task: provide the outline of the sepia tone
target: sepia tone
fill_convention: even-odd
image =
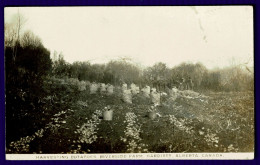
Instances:
[[[12,154],[34,153],[39,154],[138,153],[229,153],[254,152],[254,84],[253,49],[253,9],[249,6],[239,6],[205,7],[188,6],[184,7],[81,7],[53,8],[49,7],[11,8],[5,8],[5,63],[6,85],[6,154]],[[44,18],[44,12],[55,11],[54,18]],[[60,17],[66,10],[68,17]],[[34,11],[38,18],[39,23],[35,22]],[[88,12],[96,13],[91,19]],[[222,15],[231,14],[222,20]],[[48,30],[49,25],[53,27],[52,31]],[[237,14],[244,16],[236,18]],[[79,19],[79,12],[83,18]],[[46,24],[47,19],[52,20]],[[239,41],[236,37],[241,37]]]

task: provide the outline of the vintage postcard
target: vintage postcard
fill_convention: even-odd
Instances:
[[[253,6],[149,6],[145,7],[5,7],[5,46],[6,102],[6,160],[83,160],[140,159],[254,159],[255,138],[254,115],[254,59]]]

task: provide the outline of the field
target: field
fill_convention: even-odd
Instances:
[[[78,90],[77,86],[72,85],[60,80],[45,81],[46,91],[50,94],[42,100],[44,106],[41,112],[41,118],[38,122],[42,123],[42,128],[13,141],[7,142],[7,153],[136,153],[191,152],[254,152],[254,92],[204,92],[194,96],[189,94],[196,93],[192,91],[177,91],[180,93],[176,99],[171,99],[167,94],[161,97],[161,104],[155,107],[156,114],[155,118],[149,118],[148,111],[152,105],[149,99],[144,97],[141,93],[133,96],[132,104],[125,103],[122,99],[122,93],[120,87],[115,87],[113,95],[108,95],[99,91],[95,94],[90,94],[88,84],[86,89]],[[104,108],[110,106],[113,112],[113,119],[110,121],[104,120],[102,115]]]

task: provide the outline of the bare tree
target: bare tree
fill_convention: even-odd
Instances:
[[[17,25],[16,30],[17,34],[17,38],[15,42],[13,54],[13,58],[14,62],[15,62],[17,51],[17,47],[20,41],[20,34],[22,26],[24,25],[26,21],[25,20],[24,18],[20,13],[18,8],[17,19]]]
[[[40,38],[38,36],[34,35],[34,33],[29,30],[25,32],[24,32],[21,38],[21,41],[20,42],[23,47],[32,46],[34,48],[38,48],[36,47],[42,46],[42,42]]]
[[[5,22],[5,46],[9,46],[12,47],[12,51],[13,61],[15,62],[17,51],[17,47],[20,43],[20,35],[23,27],[26,21],[26,19],[20,14],[19,9],[18,10],[17,14],[14,15],[14,19],[10,22],[9,23]]]
[[[5,47],[12,47],[14,46],[14,42],[16,38],[16,32],[14,26],[13,28],[13,23],[6,23],[4,24],[5,36]]]

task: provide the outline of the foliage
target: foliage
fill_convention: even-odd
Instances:
[[[172,68],[167,67],[165,63],[158,62],[151,67],[148,67],[143,69],[140,67],[127,61],[111,61],[106,64],[92,64],[88,62],[74,62],[72,65],[66,62],[61,54],[60,54],[58,59],[53,61],[53,76],[62,78],[69,77],[91,82],[109,83],[117,86],[127,82],[128,86],[132,83],[138,84],[139,87],[144,87],[148,85],[157,89],[157,91],[167,91],[169,88],[176,87],[183,90],[186,89],[190,89],[200,91],[206,90],[219,91],[240,91],[253,90],[253,86],[254,82],[252,73],[247,70],[246,68],[239,65],[228,68],[209,70],[200,63],[193,64],[191,63],[183,63]]]
[[[51,62],[49,53],[47,49],[41,46],[39,47],[28,46],[24,47],[17,45],[17,55],[14,61],[13,54],[13,47],[6,47],[5,52],[5,60],[6,82],[6,114],[7,132],[7,136],[10,137],[8,140],[16,139],[18,135],[19,136],[30,133],[33,133],[34,129],[40,127],[43,123],[40,122],[41,115],[42,103],[39,101],[46,96],[43,87],[43,82],[46,76],[48,75],[51,68]],[[16,123],[15,125],[11,123]]]

